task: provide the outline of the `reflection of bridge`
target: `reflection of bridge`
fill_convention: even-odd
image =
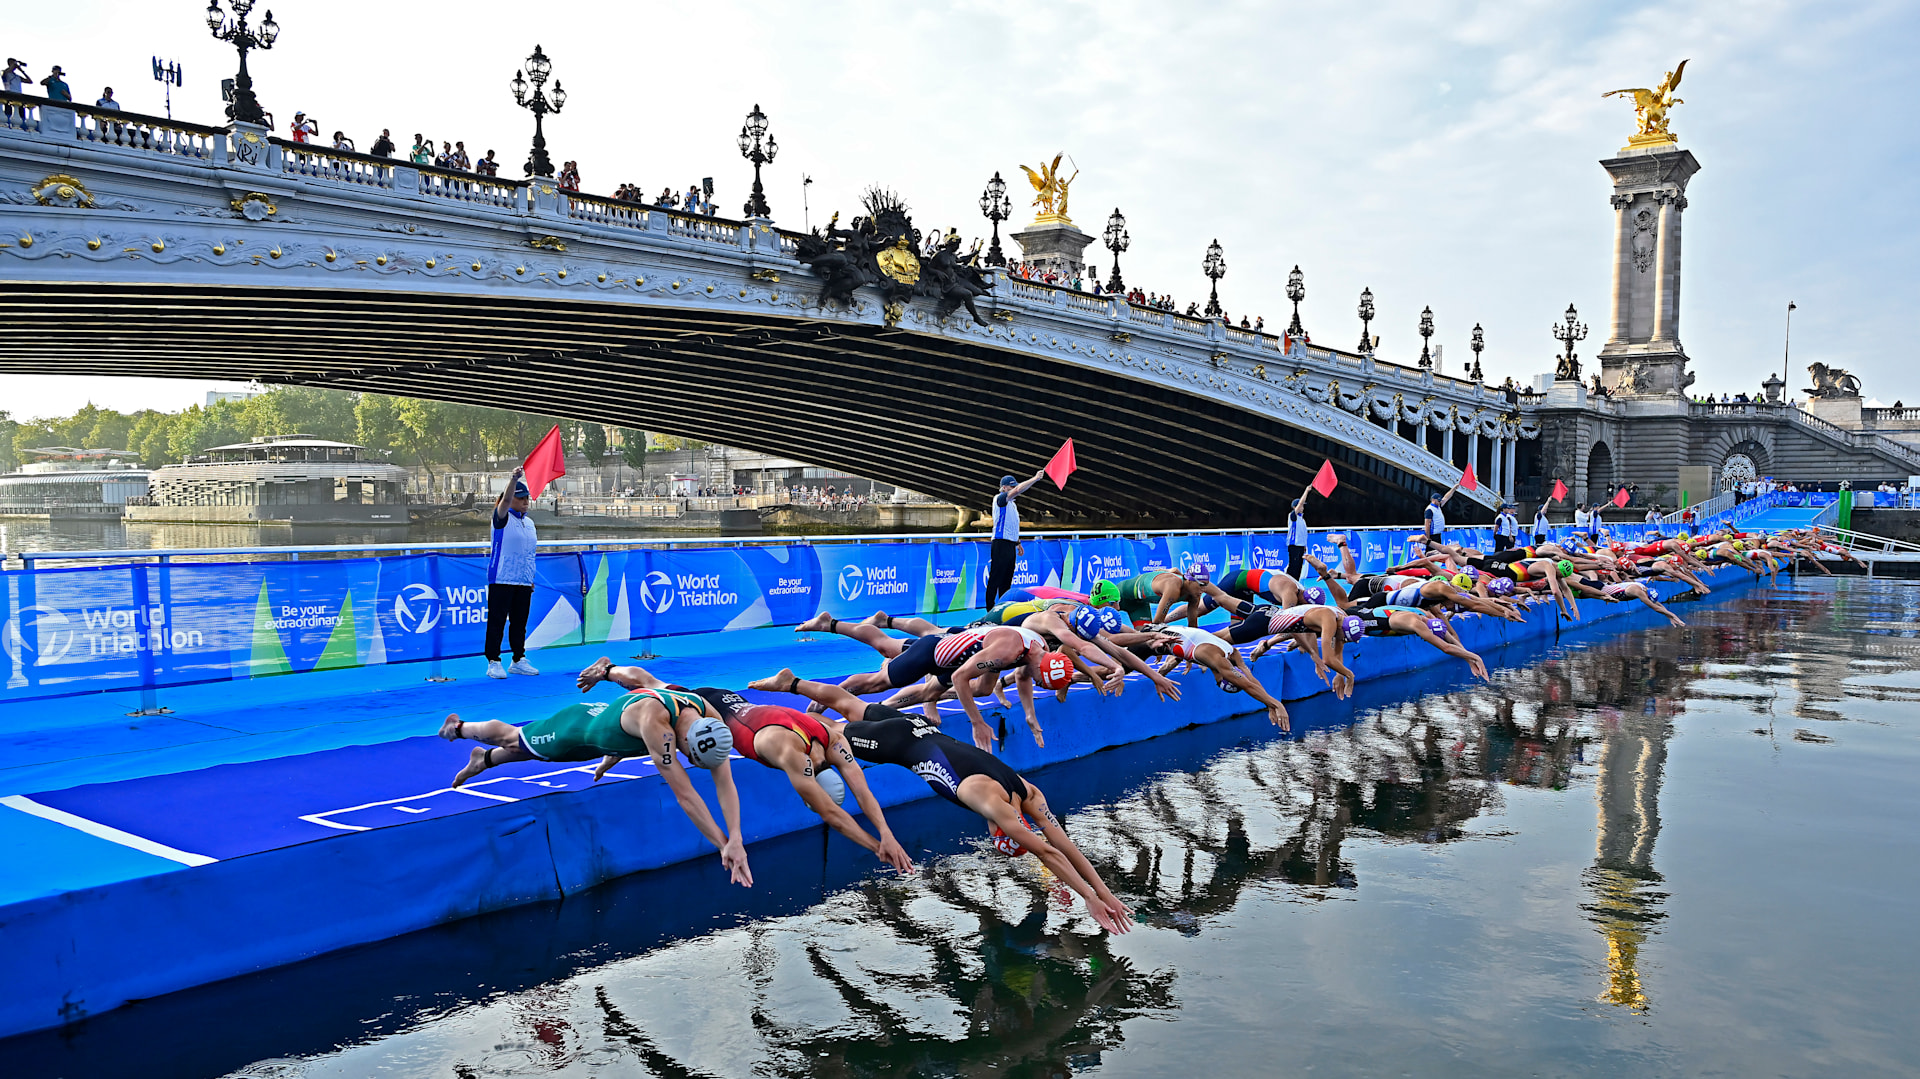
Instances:
[[[815,279],[794,260],[795,236],[764,221],[729,222],[509,181],[278,142],[256,127],[217,129],[0,94],[1,372],[254,379],[539,410],[806,458],[978,506],[1000,472],[1036,466],[1070,435],[1084,465],[1067,496],[1036,489],[1036,509],[1101,518],[1167,517],[1224,524],[1273,519],[1327,457],[1343,475],[1331,514],[1355,522],[1414,519],[1430,488],[1450,484],[1466,462],[1510,492],[1521,439],[1534,432],[1483,386],[1246,331],[997,275],[986,326],[916,305],[893,327],[867,291],[847,311],[814,307]]]

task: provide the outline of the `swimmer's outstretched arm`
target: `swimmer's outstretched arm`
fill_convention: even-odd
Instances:
[[[666,683],[639,666],[617,666],[607,657],[601,657],[581,671],[576,680],[576,686],[585,693],[602,681],[610,681],[629,691],[663,687]]]
[[[1316,569],[1327,588],[1334,605],[1344,609],[1351,600],[1342,580],[1329,572],[1325,564],[1311,553],[1306,553],[1305,560]],[[1342,542],[1343,566],[1352,562],[1351,552],[1347,550]],[[1349,574],[1345,580],[1350,582],[1358,578]]]
[[[1148,679],[1162,699],[1178,701],[1180,697],[1179,685],[1166,678],[1128,650],[1115,643],[1115,635],[1102,632],[1095,637],[1095,643],[1126,670],[1142,674]]]
[[[1426,624],[1426,620],[1417,616],[1408,616],[1408,628],[1422,639],[1445,654],[1466,662],[1476,676],[1490,681],[1490,677],[1481,657],[1457,643],[1457,632],[1450,630],[1449,636],[1444,638],[1437,635]]]

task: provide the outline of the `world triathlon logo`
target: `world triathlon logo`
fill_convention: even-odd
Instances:
[[[676,599],[675,583],[671,575],[664,571],[656,570],[644,575],[639,586],[639,598],[642,608],[654,614],[665,614],[673,607]]]
[[[19,613],[7,621],[0,633],[0,643],[16,671],[26,664],[25,657],[31,653],[33,666],[57,663],[65,657],[76,641],[72,620],[56,608],[40,605],[29,605],[20,609]]]
[[[431,632],[439,623],[443,612],[442,599],[435,589],[424,583],[413,583],[402,588],[395,598],[392,609],[394,620],[401,630],[410,633],[419,634]]]
[[[843,600],[851,602],[859,599],[866,590],[866,574],[859,565],[847,565],[838,574],[838,591]]]

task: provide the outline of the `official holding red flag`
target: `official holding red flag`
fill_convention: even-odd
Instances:
[[[557,424],[540,441],[521,467],[515,469],[494,507],[492,541],[488,567],[487,618],[483,652],[488,662],[487,673],[490,678],[505,679],[510,673],[531,676],[540,672],[525,659],[526,629],[535,583],[536,528],[527,511],[551,481],[566,474],[564,448]],[[500,660],[503,629],[513,652],[513,664],[504,668]]]
[[[1312,481],[1290,505],[1287,525],[1288,575],[1297,579],[1301,574],[1309,537],[1308,525],[1304,512],[1307,495],[1318,492],[1323,498],[1329,497],[1339,484],[1330,460],[1323,460],[1323,464]]]
[[[988,576],[983,606],[992,607],[1000,595],[1010,589],[1019,551],[1020,523],[1016,502],[1018,498],[1048,473],[1043,468],[1023,482],[1010,474],[1002,477],[999,491],[992,501],[992,533]]]

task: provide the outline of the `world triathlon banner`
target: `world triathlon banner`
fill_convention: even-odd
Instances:
[[[349,667],[479,655],[485,626],[486,560],[478,555],[426,554],[382,558],[53,568],[0,573],[0,700],[176,685]],[[982,541],[957,541],[771,545],[541,554],[527,645],[536,648],[798,624],[819,611],[860,618],[876,610],[936,616],[980,607],[988,549]],[[1214,578],[1243,567],[1286,568],[1290,554],[1281,534],[1242,534],[1026,540],[1013,587],[1043,585],[1084,593],[1097,581],[1161,570],[1204,571]],[[1343,533],[1361,572],[1376,572],[1407,560],[1406,531],[1354,530]],[[1312,535],[1308,551],[1338,570],[1340,550],[1323,530]],[[1486,529],[1459,529],[1449,538],[1486,549],[1493,539]],[[1614,531],[1624,539],[1644,530],[1631,525]]]

